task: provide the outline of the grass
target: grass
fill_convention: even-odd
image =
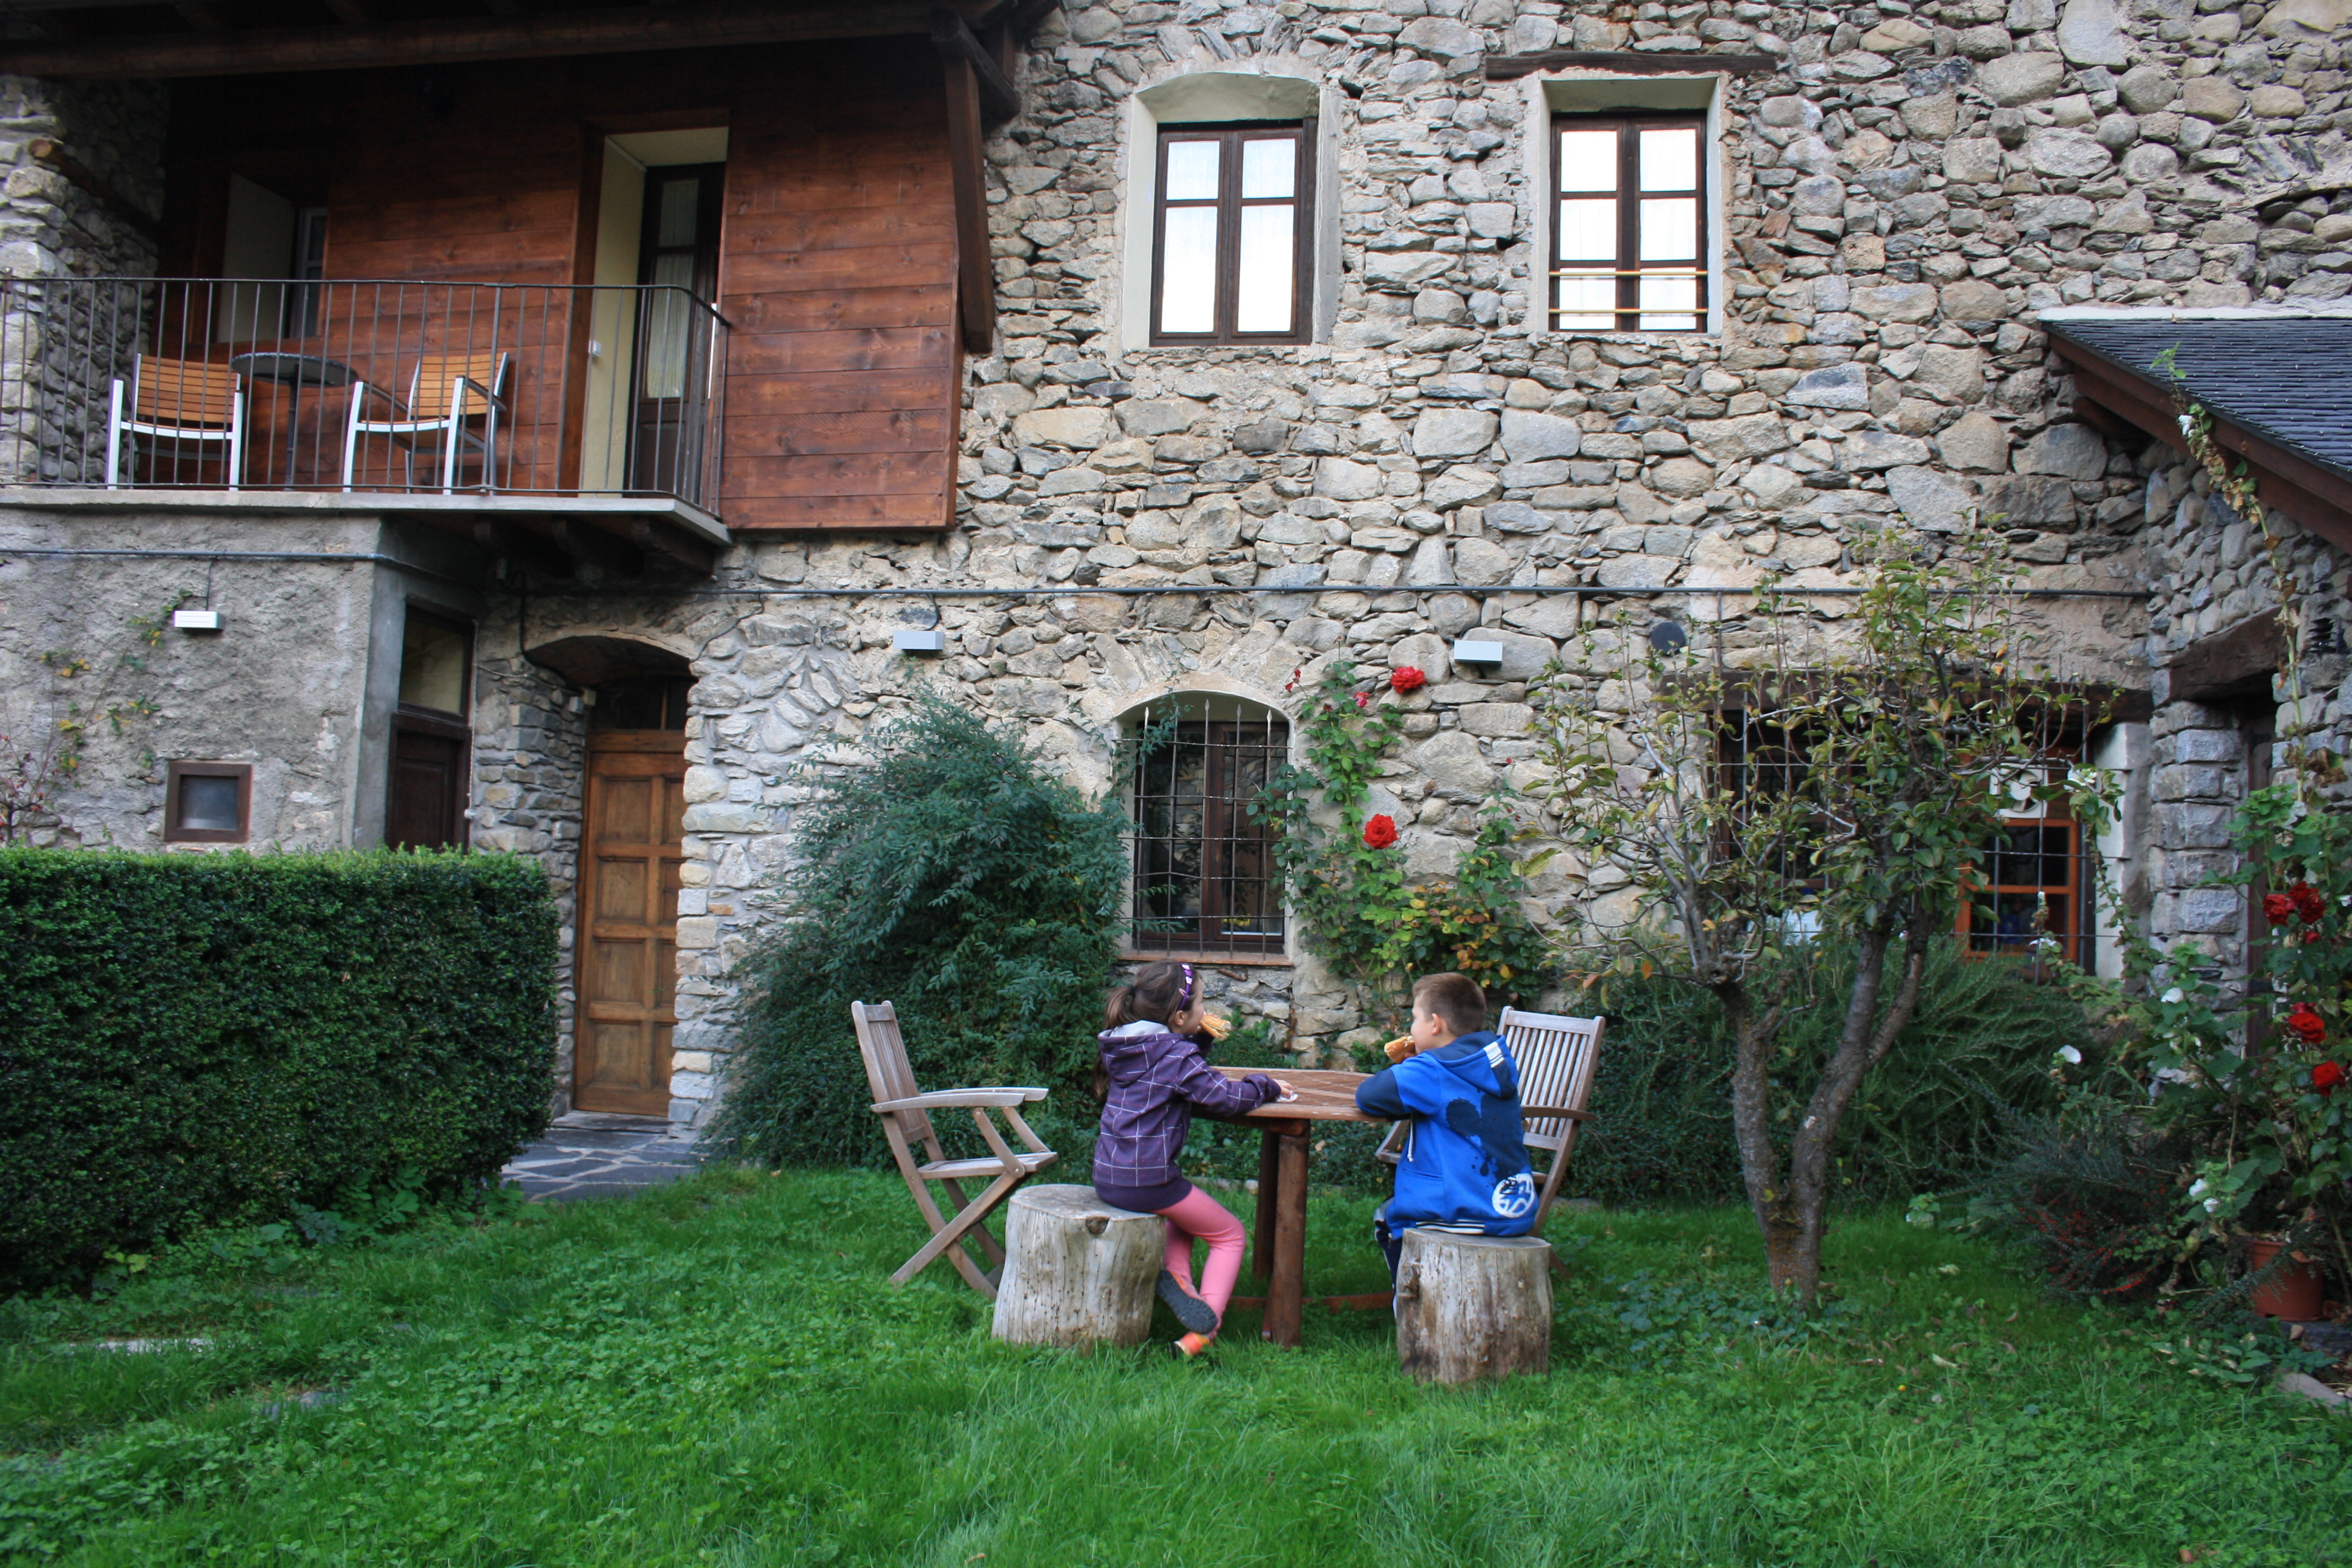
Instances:
[[[992,1342],[984,1305],[940,1266],[901,1292],[884,1279],[919,1237],[904,1190],[879,1175],[728,1171],[628,1201],[540,1209],[478,1226],[440,1221],[377,1246],[309,1253],[276,1267],[166,1261],[106,1300],[0,1305],[0,1561],[105,1565],[189,1563],[520,1565],[853,1563],[1004,1567],[1082,1564],[1927,1564],[2352,1563],[2352,1421],[2261,1388],[2221,1388],[2160,1366],[2140,1325],[2116,1313],[2050,1304],[1985,1244],[1873,1215],[1851,1217],[1829,1248],[1843,1307],[1816,1329],[1772,1312],[1750,1224],[1738,1210],[1558,1215],[1550,1232],[1573,1260],[1559,1290],[1551,1375],[1466,1391],[1427,1390],[1400,1379],[1385,1317],[1308,1311],[1302,1352],[1266,1349],[1240,1312],[1212,1366],[1143,1352],[1046,1353]],[[1309,1289],[1364,1291],[1384,1282],[1361,1199],[1318,1194],[1310,1222]],[[70,1347],[128,1335],[206,1338],[206,1348],[131,1354]]]

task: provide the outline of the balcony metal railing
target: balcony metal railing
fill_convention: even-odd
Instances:
[[[0,279],[0,483],[48,486],[570,496],[671,496],[715,512],[729,326],[713,307],[679,287],[562,286],[379,280],[269,281],[98,278]]]

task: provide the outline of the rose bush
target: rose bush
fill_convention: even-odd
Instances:
[[[2125,986],[2092,985],[2116,1028],[2115,1054],[2102,1068],[2120,1071],[2129,1085],[2123,1098],[2156,1133],[2184,1140],[2190,1151],[2174,1259],[2176,1279],[2194,1274],[2219,1249],[2209,1245],[2249,1233],[2279,1236],[2326,1261],[2339,1281],[2352,1278],[2352,1097],[2332,1099],[2347,1070],[2326,1052],[2329,1039],[2344,1039],[2352,991],[2352,816],[2303,798],[2283,783],[2254,793],[2236,815],[2232,833],[2238,868],[2217,885],[2286,887],[2258,900],[2268,931],[2249,956],[2250,984],[2225,975],[2210,955],[2185,942],[2161,953],[2147,943],[2127,944]]]

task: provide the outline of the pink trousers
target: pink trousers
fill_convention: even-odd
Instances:
[[[1232,1297],[1242,1268],[1246,1237],[1240,1221],[1203,1191],[1196,1188],[1177,1205],[1157,1211],[1166,1221],[1165,1268],[1185,1288],[1192,1289],[1192,1244],[1196,1238],[1208,1244],[1209,1252],[1196,1292],[1222,1318]]]

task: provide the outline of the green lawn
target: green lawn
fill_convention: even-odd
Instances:
[[[1560,1291],[1551,1376],[1468,1392],[1428,1391],[1400,1379],[1386,1317],[1308,1313],[1302,1352],[1265,1349],[1240,1313],[1213,1364],[1179,1364],[1155,1352],[1054,1353],[996,1346],[982,1304],[942,1265],[901,1292],[884,1282],[920,1234],[898,1182],[871,1174],[720,1173],[632,1201],[540,1210],[477,1228],[436,1224],[388,1244],[310,1254],[280,1270],[164,1268],[104,1302],[0,1305],[0,1560],[38,1562],[534,1565],[833,1563],[963,1565],[1353,1563],[2036,1564],[2352,1563],[2352,1420],[2269,1392],[2219,1387],[2161,1366],[2129,1319],[2051,1304],[1983,1244],[1872,1215],[1847,1222],[1830,1247],[1845,1308],[1809,1338],[1739,1327],[1759,1302],[1756,1239],[1738,1211],[1559,1214],[1550,1233],[1573,1258]],[[1360,1199],[1318,1194],[1310,1224],[1310,1289],[1363,1291],[1384,1281]],[[69,1347],[121,1334],[209,1339],[204,1350],[127,1355]]]

